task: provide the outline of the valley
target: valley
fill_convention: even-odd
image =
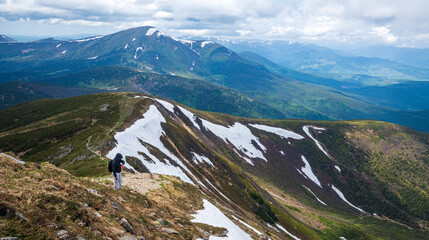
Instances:
[[[172,99],[201,110],[213,111],[249,117],[268,118],[288,118],[318,120],[340,120],[369,119],[393,122],[425,132],[429,130],[428,117],[420,112],[429,109],[426,91],[428,87],[427,81],[421,81],[426,74],[424,70],[406,70],[420,75],[389,83],[385,86],[367,86],[362,79],[346,80],[315,70],[319,72],[302,72],[278,65],[254,53],[237,53],[213,41],[201,40],[186,40],[175,38],[153,27],[139,27],[118,32],[113,34],[97,36],[78,40],[67,40],[46,39],[24,43],[20,42],[0,42],[0,66],[4,71],[0,74],[2,86],[0,106],[5,107],[32,99],[47,97],[67,97],[103,91],[128,91],[148,93]],[[253,109],[230,110],[228,106],[214,106],[213,102],[199,106],[194,102],[167,88],[176,88],[175,82],[180,78],[184,91],[200,93],[200,89],[189,89],[189,85],[202,85],[213,93],[219,91],[219,86],[223,92],[238,92],[246,102],[260,102],[263,113]],[[163,93],[140,80],[142,75],[154,79],[162,79],[165,87]],[[278,43],[267,46],[263,48],[273,51],[280,46],[289,47],[277,52],[282,52],[294,46],[299,50],[307,45],[291,46]],[[221,42],[238,50],[257,50],[262,47],[244,48],[245,44],[233,45]],[[355,68],[363,69],[374,64],[370,61],[365,61]],[[20,88],[15,85],[28,85],[28,83],[12,83],[11,81],[31,82],[33,87],[27,86]],[[219,96],[209,93],[210,99],[215,99]],[[328,51],[311,46],[321,52]],[[378,77],[387,75],[382,72]],[[398,68],[394,64],[390,68]]]
[[[77,39],[49,38],[21,42],[0,34],[0,182],[0,240],[35,239],[102,239],[119,240],[176,239],[196,240],[241,239],[271,240],[429,239],[429,73],[425,49],[398,47],[371,47],[345,51],[301,42],[277,40],[237,39],[246,32],[234,32],[235,40],[227,40],[220,37],[174,37],[153,26],[126,28],[122,24],[119,31]],[[123,189],[114,190],[112,176],[106,165],[118,152],[124,156]],[[190,18],[186,21],[197,23],[198,19]],[[168,11],[157,15],[168,16]]]

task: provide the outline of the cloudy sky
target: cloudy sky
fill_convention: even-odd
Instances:
[[[133,27],[149,25],[154,26],[174,36],[185,36],[183,35],[221,37],[229,39],[273,39],[290,40],[323,44],[381,44],[399,46],[429,47],[429,1],[425,0],[0,0],[0,33],[8,35],[30,35],[57,36],[87,33],[94,34],[106,34]]]

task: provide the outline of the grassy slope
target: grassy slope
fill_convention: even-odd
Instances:
[[[71,237],[82,236],[88,239],[102,239],[107,237],[118,239],[126,234],[118,220],[125,217],[135,230],[137,236],[144,236],[148,239],[192,239],[192,236],[200,236],[197,226],[206,230],[212,230],[216,233],[222,230],[190,222],[191,218],[189,211],[193,212],[194,207],[202,208],[202,194],[193,186],[184,184],[172,177],[162,177],[161,188],[145,195],[126,187],[120,191],[113,191],[110,181],[104,182],[88,178],[77,178],[65,171],[47,163],[27,163],[23,166],[4,156],[0,156],[0,172],[4,177],[0,179],[0,188],[2,192],[0,196],[0,204],[6,204],[9,208],[19,212],[26,218],[27,222],[21,221],[14,216],[10,219],[0,218],[0,237],[11,236],[19,237],[19,239],[56,239],[56,232],[65,229]],[[161,227],[177,230],[178,235],[171,235],[163,231]],[[113,208],[112,201],[120,207],[119,211]],[[167,225],[160,226],[159,219],[163,219]],[[90,193],[88,189],[96,190],[96,194]]]
[[[146,36],[147,26],[124,31],[91,41],[79,42],[61,42],[61,46],[57,48],[59,41],[53,40],[36,43],[41,48],[22,57],[22,50],[29,47],[21,43],[15,45],[15,53],[8,53],[12,47],[0,49],[6,57],[0,63],[7,69],[14,70],[7,64],[17,65],[19,70],[33,70],[43,74],[58,75],[75,72],[94,67],[110,65],[127,66],[143,70],[167,74],[173,73],[190,78],[210,80],[245,93],[253,98],[268,105],[281,115],[294,118],[322,120],[350,119],[377,119],[405,125],[421,131],[428,131],[427,118],[417,114],[402,112],[375,105],[381,100],[374,101],[365,96],[360,98],[344,95],[340,89],[336,90],[289,79],[273,73],[284,70],[268,68],[243,58],[228,49],[217,44],[209,44],[202,48],[196,43],[193,49],[168,37]],[[102,89],[106,89],[114,84],[107,82],[99,81],[88,85]],[[240,109],[240,116],[255,117]],[[144,46],[144,51],[136,55],[136,48]],[[67,50],[66,54],[61,54],[63,49]],[[263,116],[273,118],[272,114]],[[225,108],[220,111],[225,112],[229,109]],[[304,73],[300,78],[307,78]],[[133,88],[132,92],[141,90]],[[226,112],[232,115],[237,112]],[[31,65],[26,67],[24,63]],[[297,75],[291,74],[291,78]],[[426,98],[420,98],[420,102]]]
[[[17,116],[24,123],[16,125],[16,129],[3,133],[2,138],[1,148],[20,153],[25,160],[38,162],[47,160],[68,170],[76,176],[106,176],[106,162],[103,157],[97,156],[97,151],[105,152],[113,130],[120,130],[141,115],[141,110],[145,109],[146,100],[128,98],[127,94],[118,93],[116,94],[100,94],[84,97],[72,98],[70,106],[58,110],[60,114],[48,111],[43,113],[35,107],[30,109],[39,113],[34,122],[24,117],[29,115],[23,113],[22,116]],[[251,197],[250,193],[240,187],[252,184],[245,178],[238,179],[236,175],[243,175],[242,171],[234,165],[226,165],[229,161],[218,155],[212,160],[219,163],[218,171],[207,171],[207,179],[219,186],[225,186],[223,189],[237,208],[250,212],[255,212],[262,217],[266,216],[267,204]],[[192,141],[180,143],[185,139],[193,139],[186,131],[177,129],[174,123],[169,121],[166,130],[170,139],[176,143],[176,147],[183,152],[189,152],[190,146],[187,144],[192,144],[194,149],[198,147]],[[312,239],[319,238],[308,227],[296,221],[300,229],[308,229],[302,235],[304,239]],[[52,106],[47,109],[54,109],[54,105],[63,106],[65,99],[60,100],[43,100],[27,103],[36,106],[42,102],[53,102]],[[109,104],[108,110],[104,112],[98,109],[105,104]],[[91,128],[82,127],[85,123],[94,123]],[[67,127],[57,120],[67,121]],[[80,102],[81,106],[77,107],[74,103]],[[85,145],[90,141],[89,150]],[[92,119],[99,119],[95,124]],[[171,151],[176,151],[167,144]],[[230,182],[236,183],[228,187]],[[262,211],[256,211],[262,206]],[[36,142],[43,142],[38,146]],[[73,125],[80,126],[74,129]],[[315,236],[310,238],[304,236]],[[204,151],[211,151],[209,148]],[[67,128],[67,132],[62,131]],[[254,194],[260,195],[255,191]],[[75,116],[83,116],[78,118]]]
[[[0,149],[22,154],[24,159],[33,161],[48,160],[71,171],[74,175],[85,176],[105,175],[105,160],[97,155],[108,150],[113,132],[121,129],[136,119],[147,106],[147,100],[136,99],[124,93],[112,93],[110,94],[99,94],[59,100],[40,100],[1,110],[2,116],[7,116],[0,123]],[[350,201],[358,204],[373,199],[376,192],[362,191],[362,198],[356,198],[354,192],[360,183],[369,184],[360,177],[353,180],[356,174],[353,169],[366,172],[371,177],[378,172],[362,164],[367,158],[357,152],[362,147],[351,139],[347,139],[345,133],[354,129],[372,129],[379,134],[397,125],[373,122],[305,122],[297,120],[265,120],[261,122],[291,129],[304,135],[301,129],[302,124],[315,124],[329,128],[326,134],[316,135],[327,147],[348,178],[339,178],[328,169],[332,164],[317,148],[310,139],[310,144],[302,143],[299,147],[309,159],[316,172],[324,171],[343,191]],[[180,152],[186,154],[192,149],[201,149],[195,151],[213,155],[223,169],[231,169],[234,175],[227,172],[210,173],[205,171],[205,175],[231,198],[244,208],[250,210],[255,202],[259,202],[258,206],[270,206],[267,200],[258,200],[260,194],[265,199],[269,199],[247,174],[248,166],[233,158],[228,159],[222,156],[231,156],[228,149],[220,146],[206,145],[201,141],[196,145],[197,140],[189,132],[179,128],[176,123],[169,121],[166,130]],[[328,210],[324,209],[328,217],[320,213],[314,214],[304,220],[300,219],[306,226],[284,214],[292,210],[281,205],[271,205],[271,208],[284,226],[301,229],[297,232],[307,232],[307,236],[314,234],[314,230],[304,230],[313,228],[309,219],[316,217],[326,226],[331,227],[333,231],[325,230],[317,233],[324,239],[342,232],[352,231],[347,236],[353,237],[355,233],[359,236],[381,236],[372,233],[377,222],[371,218],[364,218],[369,223],[356,230],[356,226],[363,224],[356,215],[336,211],[330,215]],[[308,198],[304,190],[296,190],[297,186],[287,187],[278,184],[275,177],[265,177],[264,181],[273,184],[283,193],[293,196],[310,207],[314,205]],[[222,114],[199,112],[199,115],[213,122],[253,122],[258,120],[238,118]],[[427,139],[427,135],[420,135],[412,131],[401,129],[400,132],[410,138],[421,136],[417,141],[424,147],[428,143],[420,139]],[[224,178],[226,175],[243,177],[232,181],[237,184],[230,188]],[[353,227],[348,228],[337,219],[346,218],[353,222]],[[404,194],[408,196],[415,196],[422,201],[427,201],[426,195],[413,195],[413,190]],[[419,168],[412,171],[423,179],[426,173]],[[418,231],[407,231],[404,236],[419,235]],[[247,186],[246,194],[237,187],[241,184]],[[372,182],[368,186],[381,186],[378,179]],[[393,165],[386,164],[384,168],[394,171]],[[388,201],[393,201],[398,196],[388,196]],[[405,210],[418,215],[411,207]],[[257,189],[252,201],[249,197],[255,191],[251,189]],[[107,111],[99,110],[108,103]],[[428,164],[418,158],[418,164]],[[399,170],[409,174],[409,168]],[[381,180],[391,181],[384,175]],[[265,141],[274,141],[273,139],[264,137]],[[89,149],[85,146],[89,139]],[[412,183],[404,186],[412,188]],[[264,177],[262,172],[256,176]],[[62,158],[55,158],[65,154]],[[174,148],[168,147],[174,152]],[[67,164],[74,161],[72,165]],[[73,151],[68,152],[72,147]],[[423,151],[421,156],[425,156]]]
[[[269,106],[262,101],[258,101],[247,95],[219,85],[206,82],[201,80],[191,79],[168,75],[162,75],[146,73],[123,67],[102,67],[44,81],[44,84],[32,83],[18,83],[34,90],[31,94],[23,95],[21,99],[17,98],[12,101],[16,102],[28,98],[37,98],[34,93],[39,93],[53,97],[59,97],[70,96],[89,93],[89,91],[110,91],[107,89],[114,89],[124,91],[139,91],[175,100],[189,106],[202,110],[219,112],[223,112],[234,115],[259,118],[283,118],[288,116],[274,108]],[[0,91],[0,95],[4,95],[1,93],[11,89],[7,87]],[[8,104],[12,99],[5,98],[4,104]],[[0,99],[0,104],[4,103]]]

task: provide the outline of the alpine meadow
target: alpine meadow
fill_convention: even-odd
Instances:
[[[428,22],[429,7],[425,1],[411,0],[405,5],[399,1],[280,1],[274,0],[194,1],[29,1],[0,1],[0,46],[0,240],[59,239],[163,240],[168,239],[205,240],[278,240],[429,239],[429,27],[421,23]]]

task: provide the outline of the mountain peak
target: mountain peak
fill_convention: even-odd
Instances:
[[[17,42],[17,41],[5,35],[0,35],[0,43],[6,43],[13,42]]]

